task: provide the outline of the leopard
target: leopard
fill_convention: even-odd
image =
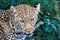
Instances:
[[[9,40],[5,37],[9,37],[8,36],[10,32],[10,28],[11,30],[9,22],[10,18],[9,19],[10,15],[10,10],[2,10],[4,11],[0,11],[0,40]]]
[[[29,36],[33,35],[33,33],[36,28],[35,26],[38,18],[38,15],[37,17],[39,10],[40,12],[40,2],[37,6],[36,4],[36,7],[33,7],[29,5],[25,4],[21,4],[15,7],[16,6],[11,6],[9,10],[3,11],[3,12],[2,16],[3,15],[3,16],[0,17],[0,19],[4,19],[2,20],[0,20],[1,23],[0,24],[3,28],[6,36],[9,36],[9,38],[7,37],[8,40],[24,40],[27,35],[31,35]],[[4,14],[7,14],[5,15],[4,15],[3,14]]]

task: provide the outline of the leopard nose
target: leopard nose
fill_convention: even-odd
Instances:
[[[26,34],[31,34],[34,30],[34,28],[30,27],[32,28],[26,28],[25,31]]]
[[[32,32],[29,30],[27,30],[27,34],[30,34]]]
[[[28,34],[31,32],[25,29],[24,31],[27,35]]]

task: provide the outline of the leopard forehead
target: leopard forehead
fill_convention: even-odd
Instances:
[[[12,20],[14,20],[15,23],[17,23],[15,24],[16,26],[15,27],[24,27],[24,28],[22,28],[23,32],[25,32],[25,33],[33,32],[33,31],[35,29],[34,27],[37,20],[37,14],[38,14],[38,11],[37,12],[35,7],[31,7],[32,6],[26,5],[26,4],[22,4],[15,7],[11,7],[12,10],[11,11],[13,12],[11,13],[13,16],[11,16],[11,18],[14,17]],[[24,22],[20,21],[23,20]],[[32,17],[34,17],[33,19]],[[33,21],[30,21],[33,20]],[[17,25],[18,24],[18,25]]]
[[[29,6],[31,5],[22,4],[15,7],[16,12],[16,16],[24,17],[22,16],[26,17],[30,15],[31,14],[37,14],[38,12],[37,13],[36,8]]]
[[[26,11],[31,12],[37,11],[36,10],[36,8],[29,6],[31,5],[22,4],[20,6],[19,4],[16,8],[15,6],[16,10],[16,12],[28,12]]]

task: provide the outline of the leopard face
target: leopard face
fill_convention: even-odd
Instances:
[[[38,4],[36,8],[34,7],[29,6],[31,5],[29,5],[23,4],[19,5],[15,7],[11,6],[10,8],[11,12],[11,19],[10,19],[12,23],[10,24],[13,24],[12,28],[14,26],[16,30],[14,31],[18,32],[22,32],[21,31],[27,34],[31,34],[35,29],[35,25],[38,17],[37,16],[38,12],[40,9],[40,5]]]

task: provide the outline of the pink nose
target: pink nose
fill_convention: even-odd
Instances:
[[[30,35],[31,31],[30,30],[27,31]]]
[[[25,33],[28,34],[30,34],[35,30],[31,28],[27,28],[29,29],[25,29]]]

